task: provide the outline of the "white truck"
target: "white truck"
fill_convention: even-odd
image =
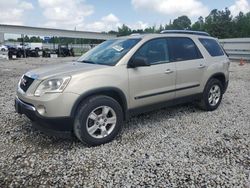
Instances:
[[[24,49],[22,48],[26,49],[37,50],[35,49],[40,50],[42,50],[42,43],[26,43],[22,44],[22,43],[16,47],[19,48]]]

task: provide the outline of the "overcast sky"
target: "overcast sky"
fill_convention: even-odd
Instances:
[[[210,11],[215,8],[221,10],[228,6],[234,16],[236,15],[241,11],[245,13],[250,11],[250,5],[249,0],[0,0],[0,24],[9,24],[24,25],[42,27],[47,27],[69,29],[85,30],[92,31],[102,31],[117,30],[117,27],[124,23],[134,29],[143,29],[148,26],[163,24],[169,23],[170,20],[182,15],[186,15],[190,17],[192,21],[196,21],[199,16],[207,16]]]

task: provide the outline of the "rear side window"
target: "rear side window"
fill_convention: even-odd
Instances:
[[[195,44],[190,38],[184,37],[170,37],[169,39],[168,37],[169,51],[170,51],[171,61],[181,61],[197,59],[203,58],[199,50]]]
[[[216,40],[212,39],[209,39],[201,38],[199,40],[209,53],[212,57],[219,56],[223,56],[224,54],[223,50],[222,49]]]

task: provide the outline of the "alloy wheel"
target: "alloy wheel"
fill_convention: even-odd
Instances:
[[[90,135],[95,138],[103,138],[109,135],[114,130],[117,120],[116,114],[114,110],[111,107],[107,106],[102,106],[95,108],[88,116],[86,123],[87,130],[89,134]]]
[[[218,103],[220,99],[221,95],[221,90],[219,86],[217,85],[213,85],[209,91],[208,100],[209,104],[212,106],[216,106]]]

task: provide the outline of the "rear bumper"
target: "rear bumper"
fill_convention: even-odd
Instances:
[[[33,126],[46,134],[56,136],[58,137],[69,138],[73,136],[73,118],[69,117],[51,118],[46,118],[41,116],[33,105],[25,102],[16,97],[15,100],[15,108],[17,113],[26,115],[32,122]]]

